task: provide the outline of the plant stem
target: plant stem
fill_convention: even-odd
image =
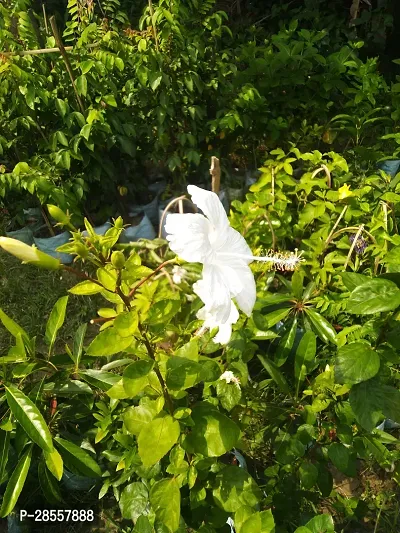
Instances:
[[[276,245],[276,239],[272,224],[268,215],[266,211],[264,214],[264,218],[266,219],[270,229],[272,238],[272,250],[275,251]]]
[[[129,300],[132,298],[137,289],[141,286],[163,268],[168,264],[170,264],[176,261],[176,258],[165,261],[154,270],[153,272],[143,279],[133,287],[128,296]]]
[[[154,369],[159,381],[162,388],[164,397],[169,409],[170,413],[172,414],[174,410],[172,400],[170,396],[165,382],[158,367],[155,356],[154,350],[149,340],[145,331],[144,327],[139,323],[139,330],[143,338],[144,343],[149,356],[155,363]]]
[[[170,396],[165,382],[158,367],[156,359],[154,350],[148,338],[145,330],[143,326],[139,323],[139,330],[142,336],[143,342],[149,355],[151,359],[155,362],[154,369],[163,391],[163,394],[169,410],[172,415],[173,412],[173,405],[172,400]],[[132,309],[132,307],[129,296],[124,295],[122,291],[120,286],[121,282],[121,271],[119,271],[117,281],[116,292],[120,297],[123,301],[128,310]],[[157,270],[150,275],[144,279],[147,279],[152,276]],[[163,266],[161,264],[158,270]],[[167,261],[171,263],[171,260]],[[146,280],[141,280],[144,282]]]
[[[92,278],[85,273],[75,269],[75,268],[64,265],[62,269],[71,273],[80,278],[85,279],[83,280],[88,280],[102,287],[106,290],[100,282]]]
[[[80,109],[82,114],[85,115],[85,109],[82,101],[76,87],[75,80],[70,62],[68,56],[66,52],[59,33],[54,14],[50,19],[50,23],[54,37],[64,61],[67,71],[71,80],[72,86]]]

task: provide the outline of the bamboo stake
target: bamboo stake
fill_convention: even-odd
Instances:
[[[218,194],[220,190],[220,182],[221,172],[219,160],[216,156],[212,156],[211,161],[210,174],[212,177],[212,192]]]
[[[48,26],[47,17],[46,8],[44,2],[42,2],[43,18],[44,16],[45,30],[47,35],[49,34],[49,30]]]
[[[50,23],[55,40],[60,50],[60,52],[64,60],[75,94],[78,104],[83,115],[85,115],[85,109],[81,98],[76,88],[75,81],[71,65],[70,63],[59,33],[54,14],[50,19]]]
[[[362,232],[364,227],[364,224],[361,224],[359,227],[352,244],[350,248],[349,252],[344,265],[344,271],[346,270],[352,254],[354,250],[357,243],[358,239]]]
[[[37,55],[51,53],[62,52],[58,46],[53,48],[48,48],[32,50],[21,51],[7,52],[0,52],[0,55],[6,57],[18,56]],[[62,48],[66,51],[72,51],[74,48],[74,46],[65,46]],[[99,43],[92,43],[87,45],[88,48],[92,48],[98,46]]]

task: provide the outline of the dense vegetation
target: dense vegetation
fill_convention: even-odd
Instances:
[[[399,331],[400,303],[399,171],[400,67],[393,36],[400,23],[396,3],[305,0],[295,2],[164,0],[151,3],[123,0],[49,2],[14,0],[0,4],[0,192],[3,206],[2,223],[6,232],[23,227],[32,213],[43,220],[31,235],[69,231],[59,251],[75,262],[66,264],[21,243],[0,237],[0,246],[18,258],[18,262],[1,251],[1,332],[0,463],[1,515],[11,527],[19,527],[19,509],[93,509],[92,529],[140,533],[229,533],[261,533],[396,532],[399,519],[400,448]],[[222,189],[247,191],[231,203],[229,222],[264,261],[251,263],[258,296],[251,317],[241,313],[227,344],[215,343],[217,330],[201,310],[201,265],[177,258],[165,239],[126,242],[127,223],[137,223],[130,207],[149,203],[155,182],[165,181],[162,199],[186,193],[186,183],[209,188],[210,156],[221,159]],[[89,222],[102,223],[113,220],[99,235]]]

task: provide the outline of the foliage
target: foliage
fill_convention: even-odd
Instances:
[[[172,2],[165,0],[153,4],[153,16],[146,7],[137,23],[137,11],[118,1],[84,4],[71,0],[65,12],[59,10],[55,19],[62,31],[63,44],[72,46],[66,59],[57,53],[18,55],[25,50],[58,46],[47,18],[28,0],[1,7],[0,41],[7,54],[1,56],[0,77],[1,81],[0,194],[13,211],[20,206],[17,200],[32,195],[42,203],[50,202],[79,214],[85,205],[92,212],[108,206],[106,216],[121,212],[121,190],[137,195],[146,184],[152,165],[172,175],[178,186],[197,168],[196,179],[201,181],[210,150],[222,159],[224,173],[231,174],[231,166],[258,167],[266,151],[279,145],[286,149],[292,141],[302,150],[334,148],[338,152],[354,150],[354,156],[364,161],[373,161],[393,153],[395,146],[377,143],[378,137],[397,133],[397,84],[391,86],[380,73],[377,58],[360,59],[364,44],[357,32],[345,31],[346,26],[326,14],[319,2],[306,2],[306,9],[276,7],[271,19],[280,18],[281,24],[269,31],[258,25],[236,28],[233,35],[226,14],[209,2],[199,9],[198,2]],[[314,25],[308,24],[316,9],[322,10]]]
[[[119,218],[103,237],[97,236],[86,220],[87,236],[77,231],[61,250],[94,267],[90,275],[75,267],[68,269],[82,278],[69,292],[84,298],[97,294],[106,300],[93,322],[101,327],[96,337],[87,339],[85,324],[78,328],[73,344],[65,347],[64,353],[54,353],[55,339],[68,311],[68,297],[62,297],[51,311],[46,328],[46,348],[35,349],[35,341],[4,312],[0,318],[15,340],[15,344],[3,358],[4,412],[1,435],[9,452],[3,455],[2,471],[8,482],[1,514],[8,514],[39,469],[42,491],[49,504],[66,498],[67,480],[82,475],[107,506],[118,503],[121,520],[133,523],[138,531],[223,531],[230,515],[239,531],[318,531],[318,527],[341,531],[348,522],[353,527],[366,513],[363,498],[344,499],[334,481],[338,472],[353,479],[363,464],[391,470],[394,482],[398,483],[398,439],[380,423],[386,419],[400,423],[400,396],[396,380],[398,357],[397,315],[400,303],[396,225],[397,181],[384,175],[362,175],[352,179],[353,189],[343,185],[349,179],[349,166],[338,154],[304,153],[294,149],[288,154],[276,149],[265,163],[259,181],[253,185],[244,203],[236,202],[231,223],[241,225],[254,252],[260,247],[289,248],[299,240],[306,262],[292,276],[255,269],[259,297],[251,319],[240,318],[228,345],[223,350],[209,338],[212,333],[196,335],[202,323],[194,317],[200,303],[191,293],[191,280],[198,279],[198,271],[185,264],[187,278],[177,285],[164,272],[179,261],[166,250],[163,241],[133,246],[116,244],[124,226]],[[231,464],[230,454],[237,448],[244,450],[248,470]],[[350,244],[347,232],[362,234],[366,244],[361,249]],[[335,517],[335,527],[329,515],[313,517],[327,500]],[[239,380],[240,385],[219,379],[228,368]],[[294,178],[299,165],[303,175]],[[19,257],[27,252],[21,243]],[[44,407],[50,399],[50,412]]]

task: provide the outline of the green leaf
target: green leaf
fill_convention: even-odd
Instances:
[[[148,491],[143,482],[135,482],[126,486],[122,492],[120,497],[119,504],[121,512],[123,518],[129,520],[136,522],[140,515],[145,514],[149,499]]]
[[[0,510],[0,517],[4,518],[10,514],[14,508],[17,502],[25,483],[26,478],[28,473],[31,461],[32,451],[33,446],[31,444],[19,461],[10,478],[7,484]]]
[[[348,290],[352,291],[359,286],[364,284],[369,281],[370,281],[371,278],[365,275],[360,274],[353,272],[343,272],[345,273],[340,273],[340,275],[344,284]]]
[[[123,374],[123,385],[124,389],[129,396],[127,397],[132,398],[136,396],[149,384],[148,375],[154,366],[154,362],[149,360],[138,360],[127,366]]]
[[[355,288],[351,294],[347,303],[347,311],[352,314],[364,315],[395,310],[400,304],[400,290],[395,283],[384,279],[374,279],[362,285]]]
[[[114,326],[118,334],[122,337],[132,337],[138,330],[138,314],[136,310],[126,312],[122,313],[117,316],[114,322]]]
[[[266,329],[271,328],[279,322],[284,320],[290,312],[292,310],[289,308],[285,308],[283,309],[278,309],[268,314],[263,317],[265,321],[266,327],[262,329]]]
[[[9,456],[9,449],[11,432],[0,429],[0,484],[3,483]]]
[[[61,456],[55,448],[52,452],[43,451],[43,453],[47,467],[54,477],[59,481],[61,480],[63,473],[63,462]]]
[[[88,347],[86,353],[91,356],[106,356],[121,352],[128,348],[132,343],[132,337],[121,337],[114,327],[110,327],[99,333]]]
[[[81,357],[83,352],[83,346],[87,328],[87,324],[85,323],[80,325],[75,334],[73,342],[72,358],[75,363],[76,367],[78,367],[80,362]]]
[[[238,405],[241,399],[241,391],[240,387],[233,383],[228,383],[223,380],[218,380],[216,387],[217,396],[220,400],[221,404],[225,409],[229,411],[233,409],[237,405]]]
[[[298,270],[293,273],[291,284],[292,282],[292,290],[293,294],[297,300],[300,300],[302,296],[303,290],[303,283],[305,275],[304,271],[300,270]]]
[[[157,72],[150,72],[149,78],[150,84],[151,89],[154,91],[158,88],[162,80],[162,74]]]
[[[266,511],[263,511],[254,513],[244,522],[240,530],[240,533],[275,533],[275,524],[271,509]]]
[[[192,360],[197,362],[199,358],[199,353],[198,340],[194,339],[196,340],[192,340],[179,348],[175,353],[174,355],[177,357],[183,357],[183,358]]]
[[[328,344],[330,342],[336,345],[337,339],[336,332],[332,325],[319,313],[311,309],[305,309],[306,314],[310,321],[316,333],[324,343]]]
[[[82,75],[77,78],[76,77],[75,83],[78,94],[85,97],[87,93],[87,79],[86,77],[83,73]]]
[[[171,478],[169,479],[164,479],[155,483],[150,490],[150,499],[151,505],[155,513],[157,519],[173,533],[178,530],[180,521],[180,513],[181,499],[179,486],[175,478]]]
[[[173,356],[168,359],[167,364],[166,384],[169,389],[174,390],[184,390],[192,387],[200,381],[202,377],[202,365],[192,360],[181,357]]]
[[[58,112],[60,113],[61,117],[63,117],[66,115],[68,108],[68,104],[66,103],[62,100],[57,98],[55,101],[55,105]]]
[[[38,467],[38,479],[43,493],[46,499],[50,504],[57,505],[63,502],[59,487],[54,478],[48,471],[43,461],[40,461]]]
[[[128,431],[132,434],[139,435],[143,428],[145,426],[150,423],[161,410],[163,406],[163,398],[160,397],[158,400],[149,400],[145,403],[141,403],[140,405],[128,407],[124,414],[124,423]]]
[[[193,449],[195,453],[199,453],[207,457],[219,457],[233,448],[237,444],[240,434],[240,429],[235,422],[220,412],[213,406],[207,403],[203,403],[196,406],[192,411],[192,418],[194,425],[191,432],[187,438],[187,443],[189,447]]]
[[[154,529],[151,524],[147,516],[143,515],[141,515],[138,519],[135,525],[135,527],[132,533],[154,533]]]
[[[165,299],[155,303],[151,307],[149,311],[149,315],[147,321],[148,324],[153,325],[163,324],[169,322],[175,314],[179,311],[181,304],[180,300]]]
[[[376,426],[382,415],[382,414],[400,424],[400,391],[391,386],[382,384],[375,378],[353,386],[350,392],[349,398],[351,407],[358,423],[368,431],[372,431]]]
[[[87,60],[80,63],[80,67],[83,75],[84,74],[85,74],[91,70],[91,69],[94,65],[95,64],[93,60]]]
[[[19,334],[24,339],[29,339],[28,335],[25,330],[21,327],[13,320],[7,316],[1,308],[0,310],[0,319],[4,327],[16,338],[17,338]]]
[[[339,349],[335,362],[335,378],[338,383],[345,384],[354,384],[371,379],[378,373],[380,366],[380,359],[378,354],[370,345],[363,342],[355,342],[350,344],[346,345]]]
[[[307,372],[310,371],[314,363],[315,358],[316,354],[316,339],[315,334],[311,331],[306,331],[301,340],[297,349],[295,356],[295,366],[294,371],[296,382],[301,383],[305,378],[302,368],[304,366]]]
[[[333,520],[331,516],[327,514],[324,514],[317,516],[312,519],[307,523],[305,527],[309,529],[311,533],[334,533],[335,529]]]
[[[75,444],[59,437],[55,437],[55,441],[57,444],[66,467],[73,473],[91,478],[98,478],[102,476],[102,471],[97,463],[88,452]]]
[[[41,413],[34,403],[21,391],[13,385],[5,386],[6,390],[7,403],[10,409],[17,421],[22,427],[32,441],[45,451],[52,452],[54,448],[51,435],[47,425]]]
[[[117,383],[121,380],[120,375],[100,370],[90,369],[84,371],[80,371],[80,376],[86,381],[93,386],[98,387],[100,390],[107,391]]]
[[[293,347],[297,329],[297,317],[295,317],[290,328],[281,339],[275,353],[275,357],[274,362],[279,367],[283,365],[286,361]]]
[[[356,464],[354,456],[350,452],[349,448],[348,448],[341,443],[332,443],[328,448],[328,454],[329,458],[337,469],[350,477],[356,477]]]
[[[267,371],[278,386],[285,394],[290,395],[290,389],[288,384],[284,376],[277,366],[270,359],[263,355],[257,354],[257,356]]]
[[[49,354],[51,353],[56,339],[57,333],[62,326],[65,319],[66,309],[68,301],[69,296],[63,296],[57,301],[52,310],[46,326],[45,338],[49,346]]]
[[[117,107],[117,102],[114,95],[107,95],[103,97],[104,102],[108,105],[112,107]]]
[[[93,295],[101,292],[105,289],[102,286],[89,280],[85,280],[85,281],[79,283],[67,291],[71,293],[71,294],[78,295]]]
[[[307,490],[309,490],[317,483],[318,475],[318,470],[316,466],[311,463],[303,462],[300,466],[299,471],[299,475],[302,486]]]
[[[143,465],[147,467],[156,464],[161,458],[165,456],[177,441],[180,435],[180,428],[179,423],[170,416],[168,415],[153,420],[146,425],[140,433],[138,439],[138,447],[139,455],[142,461]]]
[[[225,511],[230,512],[236,512],[241,506],[245,505],[253,508],[262,500],[262,492],[255,481],[246,470],[232,466],[227,466],[222,471],[217,474],[215,481],[215,487],[213,490],[213,498],[217,505]]]

